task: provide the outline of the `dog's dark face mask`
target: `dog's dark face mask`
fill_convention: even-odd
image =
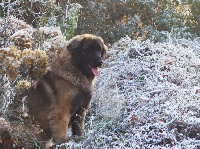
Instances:
[[[99,75],[99,68],[101,68],[103,64],[103,59],[105,56],[107,48],[104,44],[99,38],[95,39],[88,38],[84,38],[84,39],[80,41],[80,45],[75,49],[70,51],[74,51],[72,52],[71,52],[73,56],[72,56],[74,60],[75,64],[88,79],[93,79],[94,77]]]
[[[98,76],[99,74],[99,68],[102,67],[103,61],[103,56],[102,54],[104,49],[102,47],[96,40],[92,41],[86,41],[89,42],[84,44],[86,45],[83,45],[82,53],[82,57],[84,62],[85,68],[86,70],[84,71],[87,71],[88,75],[94,76]]]

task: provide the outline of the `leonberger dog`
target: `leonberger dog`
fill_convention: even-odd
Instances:
[[[78,35],[72,38],[68,43],[65,50],[63,50],[55,59],[53,63],[52,61],[51,69],[36,82],[33,84],[28,92],[28,97],[27,99],[28,103],[29,113],[34,119],[34,121],[39,122],[40,125],[48,139],[52,139],[54,143],[59,144],[64,143],[67,139],[67,132],[69,127],[73,128],[72,129],[72,134],[76,136],[82,136],[84,133],[84,123],[86,112],[86,110],[90,107],[94,86],[95,77],[99,75],[99,69],[102,65],[107,50],[107,46],[103,42],[102,38],[91,34],[84,34],[82,35]]]

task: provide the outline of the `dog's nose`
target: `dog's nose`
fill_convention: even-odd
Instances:
[[[103,63],[102,61],[98,61],[97,64],[98,67],[100,67],[104,64]]]

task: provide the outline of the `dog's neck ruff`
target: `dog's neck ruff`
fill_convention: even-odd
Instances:
[[[70,82],[74,85],[76,86],[80,86],[85,89],[87,88],[90,90],[93,90],[94,86],[95,79],[92,81],[86,80],[88,79],[84,76],[80,77],[74,73],[71,72],[65,69],[65,72],[53,71],[54,74]],[[88,88],[89,86],[91,88]]]
[[[74,85],[82,88],[88,90],[92,91],[94,87],[95,82],[95,78],[91,80],[87,78],[87,77],[83,75],[81,71],[74,67],[70,59],[68,59],[65,61],[64,61],[60,59],[59,60],[57,59],[59,61],[55,61],[52,65],[52,70],[50,71],[54,72],[52,73],[70,82]]]

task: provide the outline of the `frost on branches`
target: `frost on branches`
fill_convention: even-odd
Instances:
[[[128,36],[111,46],[108,51],[108,55],[103,68],[100,70],[101,74],[97,77],[97,81],[94,93],[93,102],[86,119],[86,125],[85,138],[78,143],[72,139],[61,145],[71,148],[120,148],[124,149],[141,148],[185,148],[198,149],[200,146],[200,84],[200,43],[199,39],[192,40],[181,39],[177,40],[169,36],[168,41],[161,43],[154,43],[150,41],[131,40]],[[67,43],[59,28],[47,27],[42,27],[35,31],[29,26],[15,19],[13,21],[17,24],[16,28],[12,28],[12,20],[10,23],[12,30],[3,38],[0,41],[5,46],[0,48],[0,75],[2,82],[0,88],[2,93],[0,97],[0,115],[8,110],[8,105],[12,103],[15,95],[21,94],[22,90],[29,88],[30,84],[24,76],[28,74],[35,81],[47,68],[54,57],[64,49]],[[21,135],[20,140],[26,143],[32,141],[35,146],[40,141],[34,136],[40,127],[31,126],[32,132],[27,135],[30,137],[22,137],[28,134]],[[20,126],[17,134],[21,134],[22,122],[20,122]],[[5,21],[3,25],[0,19],[0,27],[5,27]],[[35,39],[39,39],[39,43],[35,43]],[[14,82],[17,78],[18,83]],[[9,78],[14,81],[8,81]],[[20,105],[23,109],[24,105]]]
[[[24,29],[30,33],[32,32],[32,27],[24,22],[24,21],[18,19],[13,16],[9,16],[3,19],[0,19],[0,47],[5,47],[10,45],[11,40],[11,36],[14,37],[15,37],[16,34],[23,34],[20,32],[24,32],[23,29]],[[26,40],[31,40],[29,39],[28,39]],[[16,33],[17,32],[19,33]],[[15,36],[12,36],[13,35]]]
[[[6,73],[11,80],[16,80],[21,76],[25,79],[29,78],[30,79],[35,80],[39,78],[44,73],[54,57],[65,47],[66,43],[66,37],[62,35],[60,28],[50,27],[41,27],[37,30],[28,25],[22,21],[15,18],[11,16],[0,21],[0,32],[3,32],[0,35],[1,38],[0,43],[2,45],[0,48],[0,59],[1,65],[0,73]]]
[[[80,144],[69,142],[64,145],[71,147],[90,148],[152,148],[156,147],[169,148],[191,148],[196,149],[200,147],[200,113],[199,109],[200,105],[200,88],[199,84],[200,80],[200,57],[199,53],[200,49],[200,45],[198,40],[191,41],[183,39],[179,40],[169,40],[168,42],[155,44],[149,41],[141,42],[138,40],[132,40],[127,36],[115,44],[109,49],[108,57],[105,63],[105,67],[101,69],[101,74],[98,76],[94,99],[86,123],[86,139]]]
[[[16,94],[16,96],[22,93],[23,89],[27,89],[29,84],[36,80],[45,73],[51,62],[54,57],[64,48],[66,43],[65,36],[63,36],[59,28],[51,27],[41,27],[37,30],[32,27],[24,22],[12,16],[8,16],[8,17],[0,20],[0,79],[1,83],[0,92],[1,92],[0,97],[0,117],[2,112],[5,113],[9,104],[11,104]]]

